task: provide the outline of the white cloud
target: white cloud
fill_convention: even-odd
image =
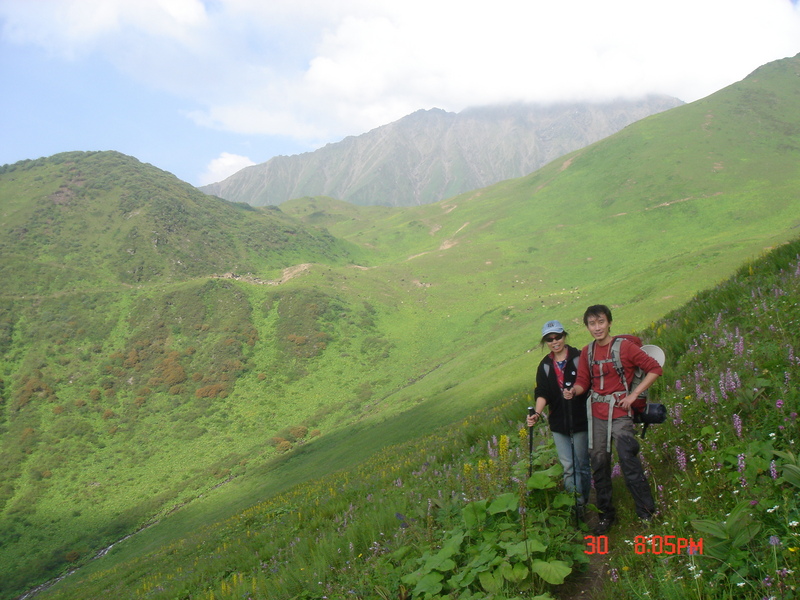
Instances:
[[[199,185],[206,185],[221,181],[232,175],[242,169],[255,164],[249,157],[223,152],[220,156],[214,159],[207,165],[206,169],[201,175],[199,179]]]
[[[421,108],[439,107],[451,110],[492,102],[583,100],[666,92],[690,102],[736,81],[764,63],[800,52],[800,10],[791,0],[674,0],[669,4],[627,0],[520,1],[498,0],[479,7],[454,0],[270,0],[219,0],[204,3],[197,0],[0,0],[4,38],[21,43],[33,43],[68,56],[98,55],[140,82],[183,98],[188,105],[185,114],[202,126],[247,134],[287,135],[306,142],[329,141],[370,129]]]
[[[106,45],[114,45],[126,31],[135,31],[139,34],[162,39],[174,39],[184,44],[192,44],[192,35],[201,30],[208,22],[203,3],[198,0],[108,0],[4,0],[0,4],[0,15],[3,19],[3,37],[13,41],[38,45],[71,58],[84,53],[94,51],[104,52]]]

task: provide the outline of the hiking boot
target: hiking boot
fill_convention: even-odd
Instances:
[[[598,522],[594,529],[594,535],[602,535],[608,532],[616,520],[612,518],[601,518]]]

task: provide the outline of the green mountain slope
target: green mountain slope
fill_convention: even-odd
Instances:
[[[5,294],[27,294],[117,283],[133,284],[221,274],[228,271],[261,273],[295,264],[299,257],[333,262],[348,253],[336,240],[319,232],[310,232],[277,211],[255,211],[246,205],[236,205],[206,196],[169,174],[118,153],[64,153],[51,158],[6,165],[0,172],[0,191],[4,228],[0,249],[4,259],[1,267]]]
[[[123,598],[301,598],[305,597],[424,598],[444,594],[472,597],[590,598],[594,600],[643,597],[708,599],[761,598],[772,590],[791,598],[798,584],[800,462],[795,438],[800,396],[792,383],[800,374],[797,297],[800,293],[800,241],[795,241],[740,269],[731,279],[701,294],[640,333],[667,350],[666,371],[652,392],[671,409],[667,422],[652,427],[639,443],[659,512],[647,528],[639,523],[621,476],[613,478],[619,523],[606,536],[596,537],[572,522],[568,496],[554,488],[561,478],[551,437],[545,428],[533,429],[533,452],[528,455],[527,432],[521,425],[526,398],[513,395],[473,413],[453,427],[442,427],[376,453],[354,468],[323,472],[316,479],[228,513],[222,520],[220,507],[244,491],[230,488],[189,515],[178,514],[134,540],[43,594],[48,598],[118,597]],[[430,416],[422,406],[393,424],[401,427]],[[301,453],[276,469],[287,476],[306,457]],[[348,443],[360,446],[363,431],[353,430]],[[317,451],[330,452],[334,447],[323,438]],[[378,434],[392,434],[388,423],[377,425]],[[170,528],[183,521],[181,536]],[[523,486],[528,467],[534,476]]]
[[[178,508],[170,518],[133,538],[127,548],[150,548],[326,472],[358,463],[382,448],[459,421],[494,400],[528,388],[539,353],[532,353],[542,321],[555,317],[570,324],[576,346],[585,339],[578,321],[587,303],[604,302],[616,307],[616,332],[643,327],[733,271],[744,260],[795,237],[798,220],[798,57],[772,64],[708,99],[650,118],[528,176],[428,206],[409,209],[357,207],[321,198],[285,203],[280,212],[255,210],[205,197],[159,171],[116,154],[74,155],[6,167],[0,176],[4,221],[0,245],[8,287],[0,293],[2,372],[0,527],[0,580],[5,598],[91,557],[98,549]],[[52,195],[76,181],[72,168],[102,177],[118,160],[127,166],[94,196],[57,205]],[[143,193],[141,209],[122,210],[121,197]],[[131,222],[137,220],[142,242],[129,254]],[[228,271],[243,275],[238,279],[219,277]]]

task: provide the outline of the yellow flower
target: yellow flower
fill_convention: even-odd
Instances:
[[[509,439],[507,435],[501,435],[499,441],[499,456],[501,460],[505,460],[508,454],[509,446]]]

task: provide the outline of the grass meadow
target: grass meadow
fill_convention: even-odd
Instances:
[[[336,469],[335,458],[328,461],[328,471],[214,522],[207,517],[173,541],[144,549],[142,536],[135,551],[119,548],[42,594],[46,598],[326,598],[634,598],[751,599],[797,597],[800,544],[800,469],[797,444],[798,394],[794,382],[800,375],[797,326],[800,316],[800,243],[795,242],[743,267],[733,277],[637,333],[665,349],[669,363],[654,396],[669,407],[668,421],[650,428],[640,444],[659,512],[650,528],[640,526],[620,476],[614,479],[619,522],[599,545],[584,524],[576,528],[570,510],[571,498],[561,490],[560,468],[546,428],[534,428],[530,454],[527,429],[521,424],[530,398],[525,391],[499,395],[491,405],[414,440],[389,444],[356,467]],[[368,442],[369,434],[356,428],[332,445],[321,438],[284,457],[278,470],[289,469],[307,452],[324,453],[347,442],[357,449]],[[422,405],[391,424],[397,428],[432,416]],[[386,435],[390,427],[383,424],[372,435]],[[679,541],[692,539],[696,547],[679,546]],[[169,518],[157,527],[169,528]]]

